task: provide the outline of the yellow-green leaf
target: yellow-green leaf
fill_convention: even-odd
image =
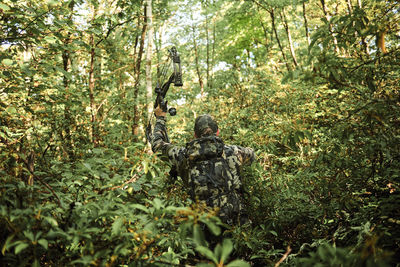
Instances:
[[[10,9],[11,8],[7,5],[3,3],[0,3],[0,9],[2,9],[4,11],[9,11]]]
[[[2,62],[2,64],[9,66],[13,64],[13,60],[9,59],[3,59]]]
[[[29,245],[26,243],[21,243],[15,247],[15,255],[19,254],[22,250],[26,249]]]
[[[5,252],[8,248],[11,242],[14,237],[14,235],[10,235],[10,237],[9,235],[5,242],[1,252],[2,252],[3,255],[5,255]]]

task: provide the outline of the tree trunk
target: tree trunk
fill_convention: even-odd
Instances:
[[[369,56],[370,52],[369,49],[367,41],[366,43],[366,39],[363,35],[361,38],[361,42],[365,53]],[[357,0],[357,4],[360,9],[362,9],[362,5],[361,0]],[[384,53],[386,53],[386,51],[384,47],[384,42],[383,43],[383,50],[381,46],[381,48]],[[387,32],[383,33],[386,34],[386,33]],[[384,41],[384,39],[382,40]],[[384,35],[383,36],[384,38]]]
[[[209,48],[210,44],[209,35],[209,23],[208,12],[207,10],[205,17],[205,22],[206,40],[206,74],[207,88],[210,88],[210,53]]]
[[[133,67],[133,73],[136,74],[136,69],[137,53],[137,49],[139,41],[139,35],[140,37],[139,31],[138,29],[141,23],[140,22],[141,16],[139,11],[137,14],[137,27],[138,25],[136,32],[135,40],[133,52],[133,62],[135,63]]]
[[[147,16],[148,32],[147,36],[148,44],[146,54],[146,89],[147,93],[146,95],[147,99],[147,103],[148,119],[149,121],[151,115],[153,111],[153,105],[151,105],[151,101],[153,89],[152,84],[152,57],[153,35],[152,14],[152,2],[151,0],[147,0],[147,7],[146,5],[147,12]]]
[[[213,24],[212,41],[212,47],[211,60],[211,64],[214,68],[215,64],[215,51],[216,33],[216,27],[215,18],[213,18]],[[214,74],[213,68],[211,68],[210,80],[209,84],[209,88],[213,88],[213,84]]]
[[[92,33],[90,36],[90,43],[91,47],[90,54],[89,78],[89,96],[90,100],[91,120],[91,141],[95,147],[97,145],[96,120],[96,108],[94,96],[95,81],[94,74],[95,51],[94,42],[94,36]]]
[[[288,40],[290,51],[293,61],[294,65],[297,67],[298,65],[293,44],[289,27],[286,16],[284,8],[282,8],[281,16],[283,23],[284,28],[285,28]]]
[[[143,24],[140,41],[138,55],[137,53],[135,68],[135,72],[134,93],[133,98],[134,108],[133,115],[132,134],[135,136],[139,135],[138,134],[139,118],[139,108],[138,97],[139,93],[140,77],[141,62],[144,48],[144,41],[146,36],[147,28],[147,16],[146,7],[144,7],[144,19]]]
[[[352,12],[352,7],[351,0],[347,0],[348,14],[350,14],[351,16]]]
[[[74,160],[74,155],[72,141],[71,131],[71,127],[74,123],[71,115],[70,106],[68,102],[70,95],[69,89],[69,85],[70,81],[67,75],[64,73],[63,79],[63,83],[65,91],[65,95],[64,118],[65,139],[66,147],[66,151],[68,156],[70,160]],[[70,52],[67,47],[71,42],[71,40],[68,36],[63,43],[65,48],[62,53],[63,68],[66,73],[68,73],[71,65],[71,59]],[[69,21],[73,19],[72,15],[74,7],[74,1],[72,1],[70,5],[71,11],[71,15],[68,17]]]
[[[195,28],[193,24],[192,24],[193,42],[194,49],[195,55],[196,72],[198,77],[200,88],[200,94],[203,99],[204,93],[204,85],[200,70],[199,59],[199,55],[198,48],[196,40],[195,32]],[[192,17],[192,14],[191,15]]]
[[[307,40],[308,45],[309,47],[311,42],[308,26],[308,21],[306,13],[306,5],[304,1],[303,4],[303,14],[304,22],[305,32]]]
[[[263,29],[264,37],[265,41],[264,45],[268,52],[269,46],[268,35],[268,31],[263,22],[261,16],[260,18],[260,22]]]
[[[325,0],[320,0],[322,7],[324,15],[329,24],[328,26],[329,28],[329,32],[333,38],[334,45],[334,49],[336,54],[339,54],[339,50],[337,40],[333,33],[332,26],[330,22],[329,23],[330,17],[327,11],[327,9],[325,4]]]
[[[63,81],[63,83],[65,91],[65,96],[64,119],[65,138],[66,146],[66,151],[68,155],[70,160],[74,160],[74,155],[73,150],[71,132],[71,127],[73,124],[69,103],[68,102],[70,94],[69,89],[69,80],[66,74],[64,74]],[[71,65],[71,61],[69,51],[66,49],[64,49],[62,54],[63,66],[65,73],[69,73],[69,66]],[[64,43],[65,47],[67,47],[70,42],[70,38],[67,38]]]
[[[275,23],[275,20],[274,9],[272,9],[269,11],[271,18],[273,31],[274,31],[277,42],[279,47],[282,54],[283,59],[285,64],[288,71],[291,71],[291,68],[288,62],[287,63],[287,58],[280,41],[277,31]]]

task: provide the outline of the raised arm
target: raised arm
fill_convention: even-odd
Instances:
[[[158,152],[162,154],[162,159],[170,162],[171,164],[179,167],[183,164],[185,152],[185,148],[177,146],[171,144],[168,137],[167,132],[165,112],[163,112],[161,108],[156,108],[155,111],[156,119],[156,123],[154,127],[153,136],[151,143],[152,150],[154,153]]]
[[[156,116],[156,123],[154,127],[153,136],[151,143],[152,151],[156,153],[156,152],[160,152],[164,155],[167,155],[168,148],[172,145],[169,143],[166,126],[166,120],[165,116]]]

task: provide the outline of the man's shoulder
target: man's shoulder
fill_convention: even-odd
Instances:
[[[225,157],[227,158],[231,157],[232,158],[237,158],[237,159],[240,163],[241,164],[245,164],[248,162],[253,162],[255,158],[255,154],[253,149],[248,147],[244,147],[237,145],[225,145],[224,150]]]
[[[225,151],[227,152],[225,153],[232,153],[232,154],[246,150],[252,150],[251,148],[245,147],[238,145],[226,145],[225,143],[224,150]]]

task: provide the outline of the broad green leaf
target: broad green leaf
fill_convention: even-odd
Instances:
[[[142,164],[144,169],[144,173],[147,174],[148,172],[148,162],[147,161],[143,161]]]
[[[221,228],[213,222],[208,220],[205,220],[204,222],[210,230],[215,236],[219,236],[221,233]]]
[[[47,251],[48,247],[48,241],[45,239],[40,239],[39,241],[38,239],[38,244],[39,244],[45,248]]]
[[[2,64],[9,66],[13,64],[14,61],[10,59],[3,59],[2,62]]]
[[[218,263],[218,261],[217,259],[211,250],[206,247],[202,246],[198,246],[194,249],[204,256],[211,260],[216,264]]]
[[[139,204],[134,204],[130,205],[130,207],[138,209],[143,211],[147,213],[149,212],[149,209],[143,205]]]
[[[3,3],[0,3],[0,9],[2,9],[4,11],[9,11],[10,9],[11,8],[7,5]]]
[[[47,5],[51,6],[55,6],[55,5],[59,4],[59,1],[53,0],[48,0],[46,1]]]
[[[268,231],[275,236],[278,236],[277,232],[273,230]]]
[[[112,225],[112,235],[116,235],[119,234],[119,233],[124,222],[124,219],[120,217],[121,218],[117,218]]]
[[[1,251],[3,255],[5,255],[5,251],[8,250],[9,247],[13,238],[14,238],[14,235],[9,235],[11,236],[8,236],[3,246],[2,251]]]
[[[92,169],[91,170],[91,165],[89,163],[85,162],[83,164],[87,169],[91,171]]]
[[[215,265],[210,263],[199,263],[195,266],[198,267],[215,267]]]
[[[229,239],[224,239],[222,245],[222,249],[220,261],[225,262],[228,258],[233,249],[233,244],[231,240]]]
[[[235,260],[231,262],[227,265],[225,266],[228,267],[250,267],[250,264],[242,260]]]
[[[12,114],[16,114],[17,112],[16,108],[13,106],[9,106],[6,110],[7,113]]]
[[[136,183],[132,183],[130,188],[131,188],[136,192],[140,191],[142,189],[141,185],[135,182]]]
[[[217,258],[218,262],[221,262],[222,249],[222,245],[221,244],[217,244],[215,248],[214,249],[214,256]]]
[[[155,198],[153,201],[153,204],[156,210],[160,209],[162,207],[162,203],[160,199],[159,198]]]
[[[35,240],[34,237],[33,233],[29,231],[24,231],[24,236],[28,238],[29,240],[34,241]]]
[[[15,247],[15,255],[18,255],[20,252],[30,246],[28,245],[30,244],[25,243],[21,243]]]
[[[47,43],[52,44],[54,44],[57,40],[58,39],[52,36],[47,36],[45,37],[44,38],[44,39]]]
[[[204,234],[199,224],[195,224],[193,228],[193,237],[197,245],[202,246],[206,246],[206,242],[205,239]]]
[[[43,218],[51,225],[56,227],[58,226],[58,222],[52,217],[47,216]]]

